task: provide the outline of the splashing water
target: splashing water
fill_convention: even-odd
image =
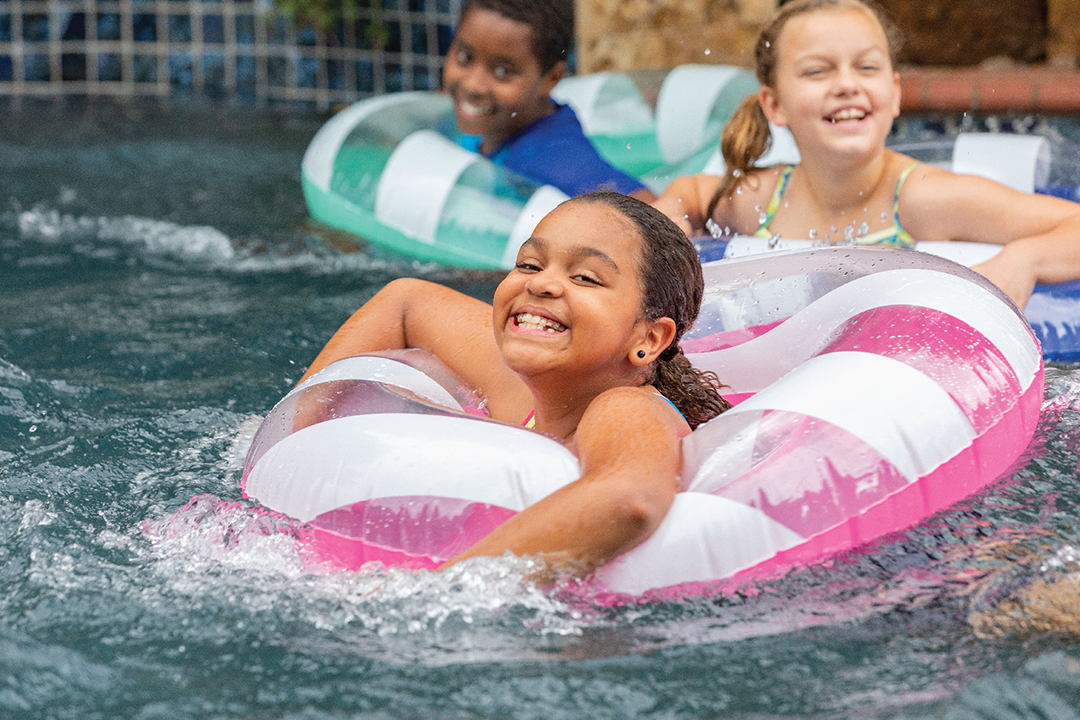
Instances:
[[[686,598],[646,598],[605,605],[581,585],[537,586],[535,560],[508,557],[477,559],[440,573],[369,568],[350,574],[318,565],[305,553],[303,524],[267,512],[239,495],[243,454],[259,418],[291,387],[334,329],[389,279],[419,275],[489,299],[498,275],[442,269],[367,249],[351,253],[342,238],[307,223],[296,174],[303,150],[319,123],[237,116],[111,118],[97,126],[90,115],[10,124],[0,142],[0,261],[5,272],[0,323],[0,646],[0,717],[36,718],[531,718],[882,717],[1047,716],[1080,703],[1074,668],[1080,657],[1075,590],[1079,522],[1080,370],[1051,366],[1037,443],[1001,483],[904,533],[769,582]]]

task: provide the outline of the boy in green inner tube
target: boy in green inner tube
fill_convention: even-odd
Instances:
[[[574,0],[465,0],[456,34],[450,47],[443,75],[444,89],[453,100],[456,125],[465,135],[462,145],[519,174],[556,187],[571,196],[598,190],[616,191],[650,202],[655,196],[636,179],[605,162],[588,139],[571,107],[553,102],[549,94],[565,74],[574,32]]]

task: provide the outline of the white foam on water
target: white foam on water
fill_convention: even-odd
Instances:
[[[543,635],[577,635],[588,623],[583,613],[557,598],[557,593],[528,580],[540,566],[536,560],[516,557],[477,558],[442,572],[392,569],[374,563],[355,572],[340,571],[315,563],[301,542],[305,532],[301,524],[259,508],[255,503],[227,501],[211,495],[200,495],[170,517],[144,522],[142,532],[149,544],[154,572],[163,580],[163,594],[213,598],[251,609],[274,607],[317,630],[332,630],[372,637],[432,635],[431,640],[450,628],[509,624],[520,632]]]
[[[21,238],[56,243],[73,242],[92,239],[142,246],[152,254],[218,263],[231,260],[235,254],[231,241],[225,234],[209,226],[185,226],[166,221],[133,216],[111,217],[88,217],[63,214],[57,210],[38,207],[18,213],[16,221]]]

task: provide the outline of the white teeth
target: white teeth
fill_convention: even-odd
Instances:
[[[834,123],[838,121],[851,120],[857,120],[865,118],[867,113],[863,110],[855,108],[846,108],[831,115],[828,119]]]
[[[515,316],[518,327],[534,330],[542,330],[549,333],[557,333],[566,330],[566,326],[550,319],[528,313],[520,313]]]
[[[472,116],[480,116],[490,114],[493,112],[492,108],[479,106],[464,100],[459,100],[459,108],[462,112],[464,114]]]

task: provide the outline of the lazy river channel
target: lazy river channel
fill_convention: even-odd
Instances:
[[[349,718],[1080,718],[1080,367],[1051,365],[1037,439],[1015,468],[987,491],[879,543],[734,594],[600,609],[576,588],[538,589],[523,581],[527,561],[483,560],[443,573],[391,571],[335,572],[304,564],[283,521],[258,512],[238,491],[245,441],[260,418],[297,379],[334,328],[384,283],[405,274],[439,281],[489,299],[498,277],[421,265],[373,251],[346,252],[340,237],[308,223],[299,186],[299,160],[319,121],[251,114],[46,106],[9,113],[0,136],[0,718],[290,718],[310,720]]]

